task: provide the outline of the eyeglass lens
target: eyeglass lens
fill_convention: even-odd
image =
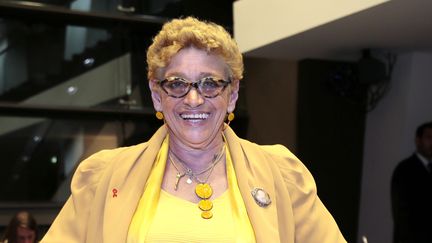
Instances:
[[[200,94],[208,98],[212,98],[218,96],[224,89],[229,83],[229,81],[220,80],[216,80],[210,77],[205,78],[193,83],[186,80],[182,78],[172,77],[174,78],[169,78],[161,81],[160,84],[163,90],[169,95],[173,97],[180,98],[186,95],[190,90],[192,86],[197,89]]]

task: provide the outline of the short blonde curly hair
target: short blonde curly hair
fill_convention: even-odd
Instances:
[[[209,53],[213,54],[220,55],[228,65],[230,73],[230,78],[234,81],[243,79],[243,70],[244,68],[242,55],[236,43],[229,33],[221,26],[211,22],[201,21],[192,17],[188,17],[183,19],[174,19],[164,24],[161,31],[155,36],[152,43],[147,52],[148,76],[148,80],[154,80],[159,78],[160,73],[164,67],[168,66],[172,57],[182,49],[188,47],[193,46],[199,49],[205,50]]]

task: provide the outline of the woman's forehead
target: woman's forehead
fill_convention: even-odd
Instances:
[[[217,76],[222,78],[226,77],[228,66],[225,62],[223,58],[218,55],[207,53],[206,51],[192,47],[181,50],[172,57],[167,67],[162,70],[165,77],[168,76],[192,76],[196,78],[208,76]]]

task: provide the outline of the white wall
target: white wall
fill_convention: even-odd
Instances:
[[[234,35],[241,51],[246,52],[294,35],[341,18],[381,4],[390,0],[367,0],[357,1],[335,0],[318,1],[314,0],[304,0],[300,1],[294,0],[241,0],[234,2],[233,8],[234,22]]]
[[[432,52],[399,54],[394,71],[390,91],[378,105],[376,109],[368,114],[366,124],[364,152],[363,172],[358,235],[358,243],[363,235],[367,236],[369,243],[392,243],[393,226],[390,197],[390,182],[392,173],[398,162],[407,157],[414,151],[414,133],[418,125],[426,121],[432,120],[432,67]]]

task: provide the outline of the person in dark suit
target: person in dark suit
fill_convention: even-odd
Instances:
[[[392,210],[394,222],[394,243],[432,243],[432,121],[421,125],[417,128],[415,141],[416,145],[416,152],[412,155],[398,164],[393,174],[391,185]]]

